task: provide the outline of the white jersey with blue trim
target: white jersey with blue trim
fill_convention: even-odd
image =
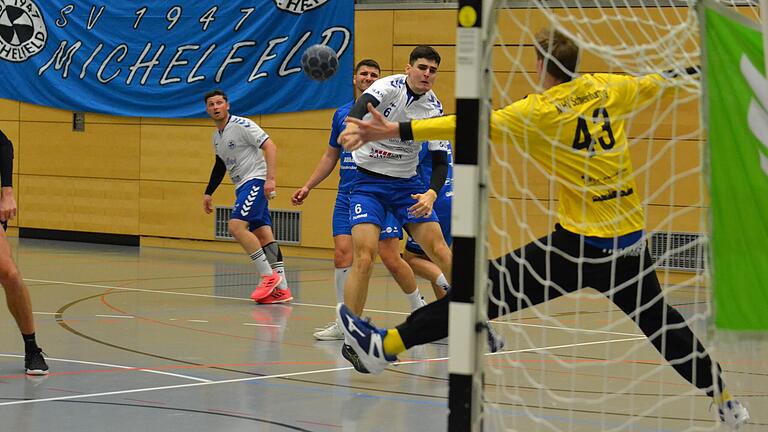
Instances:
[[[248,181],[256,178],[266,180],[267,169],[261,146],[270,136],[254,122],[247,118],[230,115],[228,122],[222,132],[218,130],[213,134],[213,144],[215,153],[224,161],[228,172],[236,188]]]
[[[420,96],[416,96],[407,90],[405,74],[398,74],[382,78],[374,82],[364,93],[373,96],[380,102],[376,108],[381,113],[390,121],[398,122],[436,117],[443,115],[442,105],[432,90]],[[353,158],[358,167],[374,172],[392,177],[407,178],[415,176],[423,141],[403,141],[399,139],[389,139],[369,142],[353,152]],[[428,143],[429,150],[440,150],[447,151],[448,141],[435,140]],[[366,114],[366,119],[370,118],[371,114]]]

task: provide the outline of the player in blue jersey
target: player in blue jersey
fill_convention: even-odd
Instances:
[[[16,216],[17,207],[13,192],[12,176],[14,155],[12,143],[1,130],[0,133],[0,220],[3,228],[0,232],[0,281],[5,292],[7,307],[14,318],[23,338],[25,346],[25,369],[27,375],[47,375],[49,369],[46,363],[41,349],[36,342],[34,320],[29,292],[13,259],[10,246],[5,233],[8,221]]]
[[[282,253],[274,238],[267,201],[276,195],[276,146],[267,134],[252,120],[230,114],[228,99],[225,93],[215,89],[204,96],[207,114],[215,121],[217,129],[213,135],[213,144],[216,160],[203,199],[203,210],[209,214],[213,211],[212,196],[227,171],[236,189],[236,199],[228,225],[229,232],[240,244],[254,263],[261,276],[261,281],[251,295],[252,300],[263,304],[288,302],[293,298],[286,282]]]
[[[430,282],[437,299],[442,298],[450,286],[445,276],[438,266],[432,262],[418,243],[409,235],[407,240],[403,257],[416,274]],[[437,197],[433,206],[434,211],[439,221],[440,227],[447,245],[450,247],[452,243],[451,228],[451,216],[453,189],[452,184],[453,175],[452,170],[452,147],[448,142],[447,153],[448,173],[444,185],[437,193]],[[432,172],[432,155],[428,148],[426,141],[422,146],[419,156],[419,164],[417,168],[417,172],[426,188],[429,184]]]
[[[333,224],[335,283],[337,303],[343,302],[345,282],[353,261],[352,254],[352,242],[350,218],[350,199],[349,195],[357,167],[350,152],[345,152],[337,142],[338,136],[345,126],[344,121],[355,101],[351,101],[334,112],[329,144],[315,169],[303,187],[294,192],[292,199],[293,205],[301,205],[308,196],[311,190],[331,174],[338,161],[340,166],[338,192],[333,214]],[[378,250],[383,262],[408,297],[412,310],[424,304],[416,284],[413,273],[401,257],[398,250],[402,229],[391,215],[380,233]],[[353,83],[358,94],[364,92],[380,75],[379,63],[371,59],[364,59],[356,65]],[[313,335],[317,340],[343,340],[343,333],[334,320],[324,327],[317,330]]]

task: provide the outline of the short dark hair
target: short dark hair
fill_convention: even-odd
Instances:
[[[214,89],[214,90],[207,92],[204,96],[204,102],[207,104],[208,99],[215,96],[220,96],[224,98],[224,100],[228,102],[228,98],[226,94],[226,93],[219,89]]]
[[[575,73],[579,59],[580,50],[574,41],[559,31],[554,29],[543,29],[537,33],[535,37],[537,52],[537,58],[545,62],[546,66],[546,71],[555,78],[562,82],[567,82],[571,80]]]
[[[441,61],[441,58],[439,54],[435,49],[430,46],[421,45],[414,48],[410,54],[409,59],[409,64],[413,65],[418,59],[424,59],[433,61],[439,65]]]
[[[381,72],[381,68],[379,64],[379,63],[372,59],[368,58],[367,58],[358,62],[356,66],[355,67],[355,74],[359,71],[361,67],[365,66],[377,69],[380,73]]]

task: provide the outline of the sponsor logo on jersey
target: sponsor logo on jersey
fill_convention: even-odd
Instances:
[[[41,51],[45,47],[47,39],[47,31],[44,20],[36,3],[31,0],[0,0],[0,58],[11,62],[18,63],[24,62]]]

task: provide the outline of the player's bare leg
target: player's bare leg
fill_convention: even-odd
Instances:
[[[353,256],[353,264],[345,285],[344,303],[353,311],[358,314],[362,314],[363,309],[367,296],[369,282],[376,253],[378,249],[380,230],[380,226],[370,223],[365,223],[352,226]]]
[[[430,259],[440,270],[450,284],[451,278],[451,274],[452,252],[445,242],[440,226],[437,222],[425,222],[423,223],[411,223],[407,224],[408,231],[416,242],[420,245]]]
[[[435,294],[436,299],[440,299],[446,295],[446,292],[444,288],[436,283],[442,272],[439,267],[435,264],[425,255],[415,253],[408,250],[405,250],[403,254],[403,259],[410,267],[416,275],[429,281]]]
[[[8,308],[22,334],[31,334],[35,332],[30,296],[16,265],[12,258],[10,246],[4,231],[0,228],[0,282],[4,289]]]

